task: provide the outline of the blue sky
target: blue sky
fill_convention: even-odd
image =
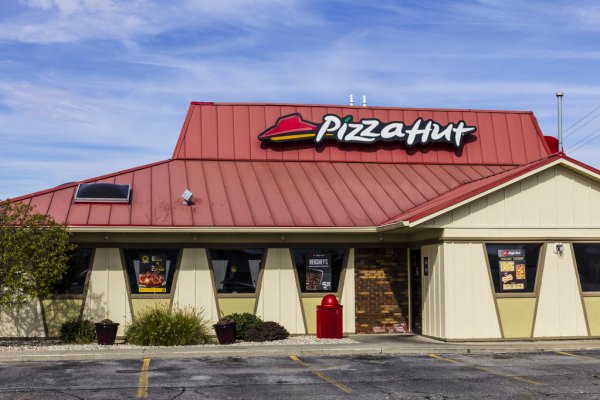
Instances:
[[[0,2],[0,200],[170,157],[190,101],[236,101],[345,104],[350,93],[357,97],[366,93],[370,105],[421,107],[533,110],[545,135],[556,133],[556,90],[564,91],[565,129],[592,111],[591,115],[566,132],[566,153],[599,168],[600,139],[584,143],[600,134],[600,85],[600,4],[587,1],[523,1],[501,0],[459,1],[416,1],[216,0],[9,0]],[[580,140],[580,148],[573,152],[568,150]]]

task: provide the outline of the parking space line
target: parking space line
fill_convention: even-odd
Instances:
[[[542,386],[544,385],[544,383],[537,381],[536,381],[521,377],[517,375],[504,373],[505,372],[495,370],[485,367],[477,366],[473,366],[474,368],[496,375],[508,378],[527,383],[535,385]]]
[[[310,365],[294,355],[290,355],[290,359],[309,369],[311,372],[320,378],[333,385],[344,392],[348,394],[352,393],[352,389],[349,387],[337,381],[323,373],[323,372],[312,369]]]
[[[527,383],[540,386],[544,385],[544,383],[537,381],[521,377],[517,375],[511,374],[485,367],[460,363],[459,361],[447,358],[434,354],[429,354],[430,357],[450,363],[460,364],[489,373],[495,375],[500,376]]]
[[[433,354],[429,354],[430,357],[444,361],[451,363],[459,363],[458,361],[442,357],[438,355],[431,353]]]
[[[137,398],[148,398],[148,371],[150,362],[150,358],[144,358],[140,374],[138,385]]]
[[[555,351],[555,353],[567,356],[579,358],[594,360],[598,361],[598,359],[597,358],[583,355],[580,355],[572,353],[560,351]]]

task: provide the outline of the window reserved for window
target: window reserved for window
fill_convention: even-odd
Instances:
[[[582,292],[600,292],[600,243],[574,243],[573,245]]]
[[[216,288],[218,293],[255,293],[264,253],[264,249],[211,249],[209,252]]]

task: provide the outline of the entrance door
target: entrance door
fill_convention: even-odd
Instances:
[[[416,334],[422,334],[422,302],[421,269],[421,249],[410,249],[410,273],[411,295],[411,331]]]

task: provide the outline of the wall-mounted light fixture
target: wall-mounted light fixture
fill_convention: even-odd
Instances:
[[[557,243],[555,246],[555,254],[562,258],[564,253],[564,247],[563,243]]]

